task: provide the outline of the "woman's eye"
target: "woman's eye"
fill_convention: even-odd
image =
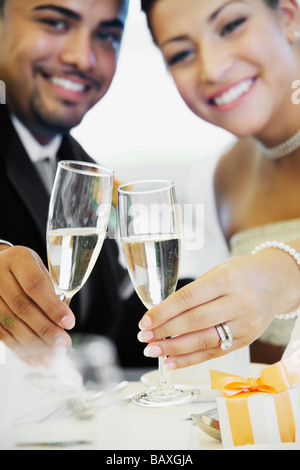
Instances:
[[[221,36],[224,36],[231,33],[246,21],[246,18],[240,18],[238,19],[233,21],[229,23],[224,27],[221,30]]]
[[[186,51],[182,51],[175,54],[168,59],[167,62],[169,66],[175,65],[181,62],[182,62],[189,57],[192,53],[192,51],[190,50],[184,50]]]

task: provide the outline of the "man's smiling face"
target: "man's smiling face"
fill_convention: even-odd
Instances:
[[[32,132],[40,141],[49,139],[53,135],[59,132],[66,132],[80,123],[85,113],[99,101],[107,91],[115,74],[118,55],[128,7],[128,0],[53,0],[6,0],[3,13],[0,17],[0,79],[6,83],[7,91],[7,103],[10,109]]]

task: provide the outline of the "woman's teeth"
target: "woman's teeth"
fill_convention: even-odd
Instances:
[[[74,82],[70,80],[60,77],[51,77],[50,80],[52,84],[57,85],[67,90],[77,92],[82,92],[86,90],[86,86],[77,82]]]
[[[254,79],[251,79],[244,81],[233,87],[232,88],[213,100],[214,102],[217,106],[221,106],[230,104],[235,101],[248,91],[251,87],[253,83]]]

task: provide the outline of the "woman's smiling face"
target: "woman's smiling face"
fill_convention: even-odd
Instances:
[[[201,118],[238,136],[259,135],[278,119],[277,111],[283,106],[291,107],[291,89],[292,81],[298,78],[299,65],[295,57],[296,40],[294,34],[298,19],[298,7],[293,0],[283,0],[277,9],[272,9],[262,0],[157,0],[151,11],[149,20],[156,41],[162,52],[180,94],[191,110]]]

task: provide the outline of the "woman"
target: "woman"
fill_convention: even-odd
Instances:
[[[299,47],[300,15],[297,0],[202,0],[141,0],[155,41],[161,51],[180,94],[192,111],[201,118],[236,135],[239,139],[233,149],[221,159],[215,174],[215,192],[221,226],[235,256],[170,297],[160,306],[147,313],[140,323],[139,340],[149,342],[144,354],[154,357],[161,355],[169,356],[166,362],[169,368],[182,367],[216,357],[254,342],[271,325],[274,330],[276,316],[297,309],[300,304],[300,272],[290,247],[300,250],[300,239],[282,247],[275,242],[274,248],[263,249],[262,245],[254,256],[249,255],[258,243],[271,239],[281,242],[300,238],[300,188],[298,178],[300,171],[300,106],[294,105],[292,84],[300,77],[300,51]],[[275,348],[269,360],[264,350],[264,362],[275,362],[281,355],[293,328],[297,314],[288,315],[288,322],[281,321],[279,328],[279,349]]]

